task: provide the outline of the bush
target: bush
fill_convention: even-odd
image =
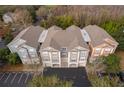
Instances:
[[[34,87],[71,87],[72,86],[72,82],[68,81],[61,80],[56,76],[45,76],[39,77],[41,76],[37,76],[35,77],[29,82],[29,86]]]
[[[116,21],[112,21],[112,20],[104,22],[105,23],[101,24],[101,27],[105,29],[119,44],[118,47],[119,50],[124,50],[124,37],[123,39],[124,35],[124,30],[123,32],[124,28],[124,21],[123,23],[124,19],[124,18],[119,19],[121,20]]]
[[[4,39],[6,44],[10,43],[12,41],[13,37],[14,36],[10,33],[12,32],[7,32],[5,35]]]
[[[74,21],[73,23],[73,18],[70,16],[57,16],[56,19],[56,25],[59,26],[64,29],[68,27],[69,26],[73,25]]]
[[[106,66],[106,72],[111,73],[116,73],[120,71],[120,59],[117,55],[113,54],[108,55],[110,56],[103,57],[103,62]]]
[[[7,55],[8,63],[12,65],[15,65],[21,62],[19,56],[15,53],[9,53],[11,54]]]
[[[123,86],[123,82],[122,84],[117,76],[110,79],[109,76],[104,76],[100,78],[94,73],[88,73],[88,78],[90,81],[92,86],[95,87],[118,87]]]
[[[7,54],[8,56],[10,52],[8,48],[1,48],[0,51],[0,59],[4,61],[7,60]]]

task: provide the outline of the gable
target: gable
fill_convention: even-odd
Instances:
[[[79,46],[74,48],[71,50],[75,50],[79,49],[80,50],[84,50],[89,51],[89,49]]]
[[[108,47],[112,48],[114,47],[109,44],[105,43],[104,43],[100,45],[93,48],[101,48]]]
[[[47,47],[39,50],[42,51],[59,51],[51,47]]]

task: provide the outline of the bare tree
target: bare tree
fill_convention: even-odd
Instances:
[[[31,24],[32,24],[32,16],[31,16],[29,11],[25,9],[16,9],[14,13],[14,17],[15,23],[17,23],[21,24],[25,27],[26,27]]]

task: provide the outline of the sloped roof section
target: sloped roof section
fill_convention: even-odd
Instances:
[[[80,31],[81,29],[78,27],[74,25],[73,25],[69,27],[65,30],[60,29],[62,28],[56,29],[54,29],[59,27],[54,26],[56,27],[52,27],[48,29],[48,34],[45,41],[41,47],[43,48],[50,47],[54,48],[58,50],[59,50],[63,47],[67,47],[68,51],[69,51],[74,48],[78,46],[84,47],[84,48],[88,49],[88,47],[86,43],[85,43],[83,39]]]
[[[50,43],[54,41],[52,41],[52,37],[54,37],[54,34],[57,33],[57,32],[62,30],[63,29],[59,27],[54,25],[55,26],[50,27],[47,31],[48,31],[47,34],[46,38],[44,42],[41,47],[42,48],[44,48],[52,46],[53,48],[53,45],[54,47],[53,43],[52,44]],[[55,45],[56,42],[54,42]],[[57,46],[57,45],[55,46],[56,48]],[[58,46],[59,46],[60,45],[58,45]]]
[[[83,30],[84,30],[88,33],[91,40],[91,43],[93,47],[95,47],[101,44],[106,43],[106,39],[109,39],[114,42],[112,43],[118,45],[118,43],[108,34],[105,30],[101,28],[96,25],[89,25],[83,28]]]
[[[32,26],[24,33],[26,34],[23,34],[21,38],[25,40],[27,45],[28,45],[37,49],[39,44],[39,42],[38,41],[40,36],[43,31],[44,29],[45,31],[45,29],[39,26]]]

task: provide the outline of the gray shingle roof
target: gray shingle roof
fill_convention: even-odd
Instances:
[[[37,49],[39,44],[38,41],[40,35],[44,29],[45,28],[43,28],[39,26],[32,26],[24,33],[26,34],[23,34],[21,38],[25,40],[26,40],[26,44]]]
[[[118,44],[105,30],[95,25],[89,25],[85,27],[84,28],[84,29],[89,35],[91,39],[91,43],[93,47],[94,45],[94,47],[104,43],[106,42],[105,39],[109,39],[113,41],[113,43]]]
[[[46,38],[46,39],[41,47],[44,48],[49,47],[49,46],[58,50],[59,50],[63,47],[67,47],[68,51],[78,46],[84,47],[84,48],[88,49],[88,47],[86,43],[84,41],[81,34],[80,28],[76,26],[73,25],[69,27],[65,30],[62,30],[62,29],[56,26],[54,27],[49,28],[48,30],[48,34]],[[57,28],[59,29],[54,29]]]

